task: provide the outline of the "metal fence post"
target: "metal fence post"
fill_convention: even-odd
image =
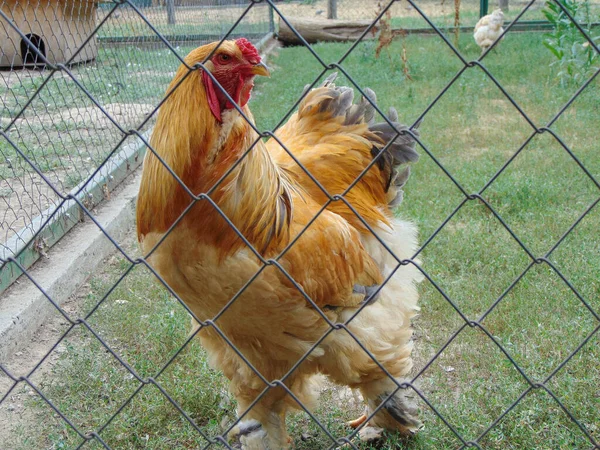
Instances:
[[[274,32],[275,30],[275,24],[273,7],[269,4],[268,6],[269,16],[269,30],[270,32]]]
[[[489,2],[489,0],[480,0],[480,18],[488,14]]]
[[[166,5],[168,20],[168,24],[173,26],[176,22],[175,13],[174,0],[166,0]]]
[[[327,15],[328,19],[337,19],[337,0],[328,0],[328,11]]]

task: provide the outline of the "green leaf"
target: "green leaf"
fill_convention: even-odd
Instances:
[[[545,9],[541,11],[543,12],[542,13],[546,18],[547,20],[553,24],[557,23],[556,22],[556,16],[551,11]]]
[[[553,53],[556,58],[561,59],[562,59],[563,55],[563,51],[558,48],[554,46],[550,43],[548,41],[544,41],[543,44],[546,48],[547,48]]]

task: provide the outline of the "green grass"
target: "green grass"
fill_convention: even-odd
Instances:
[[[468,201],[436,235],[437,228],[465,198],[434,161],[435,157],[468,193],[478,193],[532,133],[532,128],[481,70],[473,67],[454,83],[426,116],[420,129],[425,150],[413,170],[399,214],[418,224],[422,243],[435,234],[422,253],[424,270],[469,320],[477,320],[527,267],[531,259],[489,209],[477,200]],[[465,322],[431,282],[424,281],[421,286],[421,312],[415,323],[415,382],[431,404],[467,440],[476,438],[528,388],[527,382],[483,331],[467,326],[428,368],[419,372]],[[600,192],[562,147],[547,134],[537,135],[481,195],[536,257],[544,256],[586,208],[600,196]],[[543,382],[599,323],[554,271],[544,264],[534,265],[481,323],[533,382]],[[142,268],[135,268],[90,318],[90,325],[143,377],[154,375],[186,339],[188,316]],[[463,66],[439,38],[410,36],[404,40],[413,81],[404,78],[399,58],[402,42],[398,42],[378,60],[374,60],[374,43],[362,44],[342,63],[358,85],[375,89],[383,110],[396,105],[403,123],[413,123]],[[139,385],[87,331],[71,334],[51,371],[38,379],[44,392],[84,431],[96,429]],[[510,34],[483,63],[538,127],[547,124],[577,89],[577,85],[560,87],[552,64],[552,56],[541,44],[542,34]],[[486,449],[588,449],[592,445],[547,392],[541,389],[531,391],[479,444]],[[112,448],[195,448],[204,442],[151,384],[100,434]],[[208,368],[203,350],[193,341],[157,380],[210,436],[220,432],[220,422],[233,414],[233,405],[224,393],[226,381]],[[321,72],[320,64],[303,48],[285,48],[271,62],[273,78],[258,81],[251,105],[260,129],[273,128],[296,101],[303,87]],[[597,440],[600,435],[600,342],[597,334],[546,385]],[[597,206],[548,257],[596,312],[600,311],[600,213]],[[600,178],[597,136],[599,126],[600,90],[596,79],[552,127],[595,178]],[[390,436],[383,449],[453,449],[461,442],[423,401],[420,412],[427,428],[409,441]],[[50,426],[21,424],[25,448],[71,448],[79,439],[55,418]],[[340,400],[335,389],[328,388],[315,415],[336,437],[349,433],[342,423],[360,413]],[[326,436],[305,414],[294,414],[288,424],[297,449],[324,449],[331,444]],[[84,311],[89,311],[128,267],[117,257],[93,278]],[[325,62],[336,61],[349,47],[344,44],[318,44],[314,49]],[[468,60],[480,55],[470,35],[462,35],[459,48]],[[38,399],[27,404],[40,418],[50,416],[48,408]]]

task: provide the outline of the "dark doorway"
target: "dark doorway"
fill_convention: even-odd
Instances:
[[[41,37],[35,34],[27,34],[26,37],[32,42],[30,43],[23,39],[22,39],[20,44],[22,57],[24,66],[40,69],[44,68],[45,64],[42,59],[35,50],[36,48],[45,58],[46,56],[45,42]]]

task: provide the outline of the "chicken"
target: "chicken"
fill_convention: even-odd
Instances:
[[[477,23],[474,30],[474,38],[477,44],[482,50],[482,54],[497,40],[504,31],[502,27],[504,20],[504,15],[502,9],[495,9],[492,13],[481,18]]]
[[[366,404],[366,417],[379,410],[365,425],[365,416],[352,423],[377,430],[388,429],[410,435],[421,427],[409,389],[397,389],[412,367],[411,319],[418,311],[416,282],[422,277],[416,265],[397,262],[412,257],[417,247],[416,226],[393,216],[391,208],[402,200],[402,187],[410,175],[406,163],[418,160],[414,139],[399,122],[394,108],[388,114],[394,125],[374,122],[374,108],[366,98],[353,105],[353,89],[335,86],[333,74],[319,87],[309,91],[287,123],[265,144],[231,101],[253,122],[248,104],[255,76],[270,75],[256,50],[246,38],[198,47],[184,59],[188,67],[206,61],[204,68],[190,72],[184,64],[178,69],[158,114],[145,159],[137,206],[137,235],[148,262],[202,323],[198,335],[213,365],[230,380],[230,390],[237,401],[238,424],[229,433],[233,448],[278,450],[290,448],[284,420],[289,409],[314,406],[317,392],[315,381],[321,373],[334,382],[360,390]],[[345,195],[323,209],[328,198],[321,186],[331,195]],[[321,184],[317,185],[294,159],[301,163]],[[353,181],[365,171],[363,178],[346,193]],[[374,103],[376,95],[369,89],[365,92]],[[282,381],[268,388],[264,381]],[[394,257],[381,243],[393,250]]]

